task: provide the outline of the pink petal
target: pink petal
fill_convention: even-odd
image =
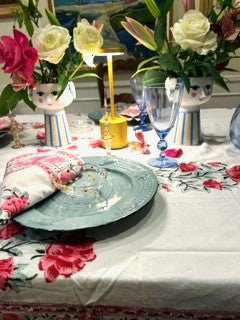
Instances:
[[[169,149],[165,150],[165,155],[169,157],[176,158],[180,157],[183,153],[182,149],[181,148],[177,149],[173,148],[174,149]]]

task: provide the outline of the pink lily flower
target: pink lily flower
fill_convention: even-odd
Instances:
[[[137,39],[139,43],[143,45],[149,49],[153,51],[156,51],[157,49],[157,45],[154,39],[154,37],[151,29],[151,31],[150,32],[149,28],[146,28],[137,21],[131,18],[127,17],[126,18],[127,21],[122,21],[121,23],[124,28],[136,39]]]
[[[195,0],[182,0],[183,5],[184,9],[185,13],[186,12],[192,9],[193,10],[195,10]]]

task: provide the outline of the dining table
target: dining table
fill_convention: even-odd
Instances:
[[[120,215],[109,221],[104,219],[85,228],[78,228],[77,222],[69,230],[65,223],[65,215],[70,219],[67,205],[62,216],[62,225],[52,229],[44,226],[44,221],[41,227],[33,221],[26,225],[18,216],[0,226],[0,319],[13,320],[51,319],[56,320],[90,320],[115,319],[119,320],[194,319],[240,319],[240,149],[236,148],[229,137],[229,126],[235,108],[221,108],[201,109],[201,121],[202,143],[196,146],[180,146],[173,143],[174,129],[167,138],[168,148],[178,150],[177,157],[178,167],[170,169],[153,168],[148,165],[149,158],[159,156],[159,151],[157,147],[158,137],[154,129],[143,133],[147,152],[143,152],[139,145],[139,141],[130,121],[128,127],[128,147],[111,150],[111,155],[107,155],[100,142],[100,127],[96,124],[72,132],[72,144],[59,148],[89,161],[94,158],[107,159],[115,164],[116,171],[118,163],[126,162],[126,174],[131,177],[130,182],[119,189],[127,198],[127,202],[119,209]],[[21,141],[26,145],[18,149],[12,149],[13,141],[10,134],[0,139],[0,181],[2,181],[7,163],[13,157],[34,152],[44,152],[52,147],[45,146],[41,135],[44,130],[42,113],[30,115],[17,115],[16,119],[21,125]],[[147,192],[144,180],[138,181],[132,187],[131,183],[140,168],[147,168],[152,174],[152,181],[156,178],[157,184],[156,191],[144,202]],[[71,123],[81,117],[76,114],[67,114],[71,130]],[[54,196],[47,200],[49,205]],[[24,212],[18,215],[24,217]]]

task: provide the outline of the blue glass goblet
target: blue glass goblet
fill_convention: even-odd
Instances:
[[[140,125],[135,127],[134,126],[134,130],[138,130],[147,131],[152,130],[152,127],[149,125],[145,123],[146,117],[147,115],[145,101],[143,95],[143,74],[139,73],[141,74],[137,74],[130,78],[131,89],[133,94],[133,96],[139,108],[140,112]]]
[[[184,85],[181,79],[176,79],[175,83],[167,84],[169,85],[162,84],[155,86],[148,87],[144,87],[144,96],[147,110],[151,123],[160,139],[157,145],[160,151],[160,154],[158,158],[150,159],[148,163],[152,166],[162,168],[170,168],[178,166],[178,164],[176,160],[165,157],[165,151],[167,147],[167,143],[165,139],[168,134],[174,125],[181,103],[184,89]]]

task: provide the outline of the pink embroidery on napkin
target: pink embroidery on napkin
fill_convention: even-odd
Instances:
[[[11,127],[11,120],[9,116],[2,116],[4,117],[0,117],[0,130],[7,129]]]
[[[9,197],[4,200],[0,208],[8,213],[10,217],[12,217],[18,213],[24,210],[27,206],[29,202],[29,200],[28,195],[20,195],[15,194],[15,195]]]
[[[42,132],[39,131],[36,136],[36,137],[38,140],[42,140],[45,139],[45,132],[41,131]]]
[[[48,174],[51,181],[58,180],[59,174],[61,174],[62,170],[66,170],[68,169],[73,172],[77,175],[81,170],[83,164],[80,158],[74,155],[64,151],[59,151],[55,152],[47,152],[41,155],[37,153],[32,153],[24,155],[21,155],[12,159],[12,160],[8,162],[6,169],[5,176],[9,175],[10,173],[21,170],[25,168],[30,167],[35,165],[43,169]]]
[[[121,115],[126,116],[131,118],[135,118],[139,116],[140,112],[140,110],[137,104],[136,103],[134,104],[120,112]]]
[[[45,127],[44,123],[40,122],[36,122],[31,126],[35,129],[40,129]]]

